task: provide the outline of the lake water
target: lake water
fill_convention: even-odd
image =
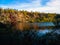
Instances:
[[[60,34],[60,31],[59,31],[60,29],[56,29],[55,24],[53,22],[41,22],[41,23],[18,23],[17,27],[22,30],[26,29],[27,30],[28,29],[28,30],[37,30],[37,32],[38,34],[43,33],[44,35],[46,33],[52,32],[53,30],[56,30],[55,32],[59,33]],[[51,27],[55,27],[54,29],[51,29]],[[40,27],[42,27],[42,29]],[[49,27],[50,27],[50,28]],[[49,29],[48,29],[49,28]]]
[[[18,23],[16,24],[16,28],[21,30],[28,29],[41,29],[42,28],[43,29],[53,27],[56,25],[52,22],[42,22],[40,23]]]
[[[44,29],[44,30],[38,30],[37,33],[38,36],[44,35],[48,33],[50,33],[53,32],[52,35],[54,33],[60,34],[60,29]],[[54,31],[55,30],[55,31]],[[53,31],[54,31],[54,32]]]
[[[0,36],[1,38],[0,39],[1,39],[0,42],[2,42],[2,44],[7,44],[8,43],[8,45],[13,43],[13,45],[17,44],[16,45],[20,45],[20,44],[25,45],[26,44],[26,45],[29,45],[32,44],[32,45],[55,45],[56,42],[56,45],[58,45],[58,42],[60,44],[60,38],[59,37],[60,36],[60,29],[55,28],[53,29],[51,28],[51,29],[49,29],[47,28],[48,26],[52,26],[53,27],[55,26],[53,23],[25,23],[23,24],[23,23],[18,24],[17,26],[22,29],[23,29],[24,27],[26,30],[23,31],[20,31],[20,30],[10,30],[10,29],[8,29],[5,31],[5,30],[2,30],[0,29],[1,35]],[[47,27],[43,29],[38,29],[39,25],[40,27]],[[30,29],[29,27],[34,27]],[[28,30],[26,28],[28,28]],[[1,41],[1,40],[3,40]],[[26,27],[26,28],[25,28]],[[53,42],[54,41],[54,42]]]

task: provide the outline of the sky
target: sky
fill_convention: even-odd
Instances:
[[[0,0],[0,7],[3,8],[9,8],[21,10],[34,11],[35,13],[35,11],[47,13],[59,13],[60,15],[60,0]]]

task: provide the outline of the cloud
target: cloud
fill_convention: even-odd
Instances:
[[[60,0],[51,0],[48,4],[47,2],[47,7],[51,7],[48,9],[51,9],[51,13],[52,12],[60,13]]]
[[[42,12],[51,13],[60,13],[60,0],[51,0],[48,2],[46,2],[46,5],[42,6],[41,3],[42,0],[31,0],[31,2],[29,3],[24,2],[26,3],[19,3],[19,2],[14,4],[8,5],[0,5],[0,7],[7,8],[14,8],[20,10],[21,10],[34,11]]]

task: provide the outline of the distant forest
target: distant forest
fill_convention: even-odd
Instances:
[[[60,14],[52,13],[46,13],[34,12],[31,11],[31,12],[26,11],[22,10],[23,11],[19,10],[21,11],[15,9],[11,9],[7,8],[9,9],[4,9],[0,8],[0,22],[3,23],[12,23],[25,22],[26,23],[27,22],[31,23],[38,22],[56,22],[57,20],[60,21]]]

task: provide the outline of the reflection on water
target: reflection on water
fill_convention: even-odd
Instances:
[[[47,34],[48,33],[54,32],[51,34],[55,34],[54,33],[60,34],[60,29],[55,29],[57,30],[53,32],[53,30],[56,30],[54,29],[46,29],[42,30],[38,30],[37,33],[38,36],[42,36]]]
[[[45,33],[43,34],[53,31],[50,29],[45,29],[44,30],[40,30],[37,32]]]
[[[10,29],[6,29],[4,30],[0,29],[1,34],[0,37],[1,37],[0,40],[1,38],[0,43],[2,43],[4,45],[5,44],[10,45],[8,44],[15,45],[60,45],[60,29],[53,28],[52,30],[52,28],[48,26],[44,27],[44,25],[42,28],[37,26],[35,22],[35,24],[30,24],[32,25],[28,24],[24,23],[25,24],[22,23],[18,24],[17,23],[17,28],[20,28],[21,30],[15,30],[17,29],[13,30],[9,28]],[[21,31],[22,29],[23,31]],[[32,27],[33,27],[33,28],[32,29]],[[49,27],[49,28],[48,29],[48,27]],[[38,28],[39,28],[39,29],[38,30]],[[24,29],[25,29],[26,30],[24,30]],[[55,30],[55,31],[54,32],[54,30]],[[51,32],[52,32],[52,33],[51,34]]]
[[[36,30],[43,29],[50,28],[50,29],[54,27],[56,25],[52,22],[43,22],[39,23],[18,23],[16,24],[16,28],[22,30],[28,30],[32,29]]]
[[[60,31],[57,31],[60,30],[60,29],[56,29],[56,28],[54,28],[55,27],[55,24],[53,22],[41,22],[41,23],[17,23],[16,27],[17,26],[17,29],[20,29],[20,30],[32,30],[33,31],[34,30],[38,31],[36,32],[38,35],[41,35],[41,34],[46,34],[46,33],[49,33],[52,32],[53,30],[56,30],[56,31],[54,31],[54,33],[60,33]],[[54,28],[54,29],[53,28]]]

